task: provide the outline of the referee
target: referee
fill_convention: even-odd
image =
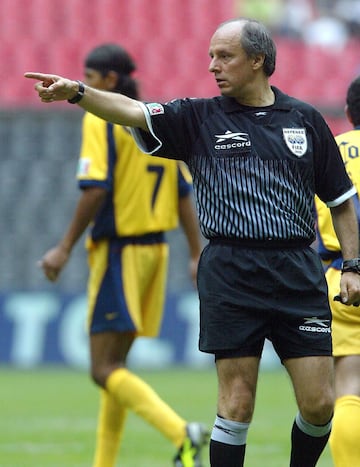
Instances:
[[[35,86],[43,103],[69,99],[78,101],[81,107],[107,120],[131,127],[141,148],[151,154],[185,160],[192,172],[201,230],[210,241],[203,251],[198,270],[198,287],[200,299],[200,351],[214,353],[219,385],[217,411],[210,443],[210,463],[212,467],[238,467],[244,465],[247,433],[253,414],[259,365],[265,338],[269,338],[292,381],[298,407],[291,433],[290,467],[314,467],[328,441],[334,402],[331,320],[326,283],[319,255],[310,247],[315,238],[313,203],[315,193],[331,208],[332,219],[344,258],[350,262],[359,255],[358,228],[352,198],[356,191],[347,174],[334,138],[321,115],[310,105],[288,96],[269,84],[269,78],[275,70],[276,49],[273,40],[263,25],[253,20],[238,18],[222,23],[212,36],[209,49],[210,61],[209,70],[215,78],[222,96],[206,99],[180,99],[164,104],[142,102],[92,89],[79,82],[48,74],[26,73],[26,77],[41,80]],[[360,277],[356,267],[347,267],[340,279],[339,292],[342,302],[349,305],[360,300]]]

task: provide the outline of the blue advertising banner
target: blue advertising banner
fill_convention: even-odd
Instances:
[[[43,291],[0,293],[0,363],[25,368],[29,368],[42,365],[59,364],[80,368],[87,368],[89,363],[87,332],[85,327],[86,309],[86,295]],[[165,312],[161,333],[157,339],[138,338],[131,351],[128,365],[147,368],[163,368],[173,365],[182,365],[192,367],[205,367],[213,364],[213,356],[201,353],[198,348],[199,311],[197,292],[189,291],[176,294],[169,294],[166,301]],[[264,350],[263,363],[267,366],[273,366],[278,364],[270,344]]]

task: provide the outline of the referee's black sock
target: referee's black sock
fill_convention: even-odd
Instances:
[[[244,464],[245,450],[246,445],[231,445],[212,440],[210,440],[210,463],[211,467],[243,467]]]
[[[310,424],[303,419],[299,413],[298,414],[293,424],[291,436],[292,445],[291,454],[290,467],[314,467],[325,447],[329,438],[331,429],[331,421],[322,426],[317,426]]]

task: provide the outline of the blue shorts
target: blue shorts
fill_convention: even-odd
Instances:
[[[201,256],[198,273],[198,285],[200,301],[200,339],[199,346],[201,351],[215,354],[217,358],[241,356],[261,356],[265,338],[271,340],[275,349],[281,360],[298,357],[332,355],[331,326],[331,314],[328,301],[327,286],[322,265],[319,256],[311,247],[297,248],[249,248],[221,242],[211,242],[205,248]]]
[[[146,336],[153,337],[158,335],[162,320],[165,295],[169,248],[162,236],[148,235],[135,240],[118,239],[112,240],[103,240],[88,244],[88,257],[90,273],[88,284],[88,327],[91,334],[110,331],[121,332],[130,332],[140,336]]]

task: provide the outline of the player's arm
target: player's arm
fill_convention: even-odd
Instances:
[[[103,204],[107,193],[105,189],[98,187],[90,187],[83,190],[70,223],[63,237],[56,246],[47,251],[39,262],[39,266],[43,269],[44,273],[49,280],[54,281],[57,279],[61,271],[67,262],[71,254],[73,247],[84,232]]]
[[[120,94],[95,89],[88,86],[84,85],[84,90],[78,103],[83,109],[107,121],[126,126],[140,128],[146,131],[148,130],[146,119],[139,101]],[[29,72],[24,75],[27,78],[35,79],[39,81],[35,84],[35,88],[42,102],[46,103],[50,103],[55,101],[70,100],[77,96],[79,92],[79,82],[67,79],[56,75]]]
[[[335,207],[330,208],[335,231],[339,241],[344,261],[359,257],[359,231],[356,213],[352,197],[343,203]],[[353,272],[348,272],[341,275],[340,294],[342,302],[350,305],[360,301],[360,274]]]
[[[189,265],[191,280],[196,288],[197,269],[202,247],[201,236],[196,213],[191,193],[187,195],[179,198],[179,217],[181,225],[187,239],[190,255],[190,267]]]

